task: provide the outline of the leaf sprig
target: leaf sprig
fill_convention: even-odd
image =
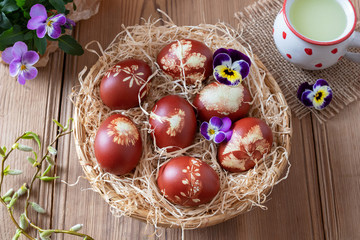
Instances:
[[[16,232],[12,239],[16,240],[23,236],[31,240],[36,240],[37,238],[31,236],[28,232],[28,227],[35,229],[38,233],[41,240],[50,240],[51,235],[60,233],[67,234],[83,238],[85,240],[93,240],[93,238],[86,234],[79,233],[83,225],[79,224],[72,226],[69,230],[53,229],[42,229],[29,219],[28,214],[29,207],[40,214],[44,214],[47,211],[37,203],[30,201],[32,191],[36,180],[47,182],[55,180],[59,177],[49,175],[50,170],[54,167],[55,163],[53,159],[57,153],[55,146],[59,138],[71,133],[70,126],[71,117],[67,122],[66,126],[64,126],[57,121],[53,120],[58,127],[59,131],[56,137],[46,149],[46,152],[42,156],[36,152],[41,153],[42,145],[39,137],[40,136],[33,132],[26,132],[17,138],[12,146],[9,150],[5,147],[0,147],[1,167],[0,190],[0,202],[6,208],[9,215],[16,228]],[[28,161],[35,170],[35,172],[29,183],[25,183],[18,189],[16,191],[11,187],[5,194],[1,195],[4,179],[7,176],[23,174],[21,170],[11,169],[10,165],[5,165],[10,155],[15,151],[31,152],[32,156],[27,157]],[[23,213],[19,217],[18,221],[14,215],[14,209],[17,205],[21,196],[26,196]],[[36,142],[38,146],[37,152],[31,147],[20,143],[21,140],[32,140]],[[42,172],[43,166],[47,165],[46,169]],[[21,0],[17,0],[17,2],[21,2]]]

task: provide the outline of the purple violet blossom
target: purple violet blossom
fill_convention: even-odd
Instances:
[[[67,29],[71,29],[75,26],[75,22],[72,20],[68,18],[66,18],[66,23],[65,21],[64,27]]]
[[[1,58],[2,56],[3,61],[9,64],[9,70],[12,77],[17,77],[18,82],[23,85],[25,84],[26,80],[30,80],[35,78],[38,73],[37,69],[33,66],[39,59],[39,55],[34,51],[28,51],[28,47],[24,42],[18,41],[11,47],[6,48],[3,52]]]
[[[54,16],[49,17],[48,18],[46,9],[43,5],[39,4],[35,4],[35,5],[31,7],[30,12],[31,19],[28,21],[27,28],[31,30],[36,30],[37,35],[39,38],[43,38],[46,34],[47,33],[50,37],[54,39],[58,38],[61,34],[61,25],[64,25],[66,22],[66,17],[62,14],[58,14]]]
[[[204,138],[210,141],[213,140],[217,144],[222,142],[226,139],[228,141],[229,141],[232,135],[233,130],[230,130],[232,123],[231,119],[227,117],[222,118],[216,117],[212,117],[209,122],[203,122],[200,127],[200,131]]]
[[[213,57],[214,58],[213,63],[213,67],[214,71],[213,73],[214,77],[217,81],[226,85],[233,86],[237,86],[241,84],[242,80],[248,76],[250,67],[251,65],[251,61],[249,57],[237,50],[231,49],[219,48],[221,49],[216,50]]]
[[[315,84],[311,85],[310,84],[306,82],[300,85],[297,94],[298,99],[306,106],[309,107],[313,107],[318,110],[320,110],[324,108],[328,105],[329,105],[332,99],[333,95],[332,90],[327,82],[323,79],[318,79]]]

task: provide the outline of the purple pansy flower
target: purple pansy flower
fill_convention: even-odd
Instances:
[[[26,80],[34,79],[37,75],[38,71],[33,65],[39,60],[39,55],[34,51],[28,51],[28,47],[24,42],[18,41],[11,47],[7,48],[3,51],[2,56],[3,61],[9,64],[9,70],[12,77],[17,77],[18,82],[23,85],[25,84]]]
[[[323,79],[318,79],[314,85],[310,85],[310,84],[306,82],[300,85],[297,94],[298,99],[306,106],[309,107],[313,107],[318,110],[320,110],[324,108],[328,105],[329,105],[332,99],[333,95],[332,90],[327,82]]]
[[[66,17],[62,14],[58,14],[54,16],[52,16],[48,18],[46,9],[43,5],[39,4],[35,4],[30,10],[30,13],[31,19],[28,21],[27,28],[31,30],[36,30],[38,38],[42,38],[44,37],[46,33],[52,38],[54,39],[58,38],[61,34],[61,25],[64,25],[66,22]]]
[[[251,61],[249,57],[237,50],[231,49],[219,48],[221,49],[216,50],[214,54],[213,66],[214,70],[213,74],[215,79],[219,82],[228,85],[232,86],[236,86],[240,84],[244,78],[248,77],[250,67],[251,65]]]
[[[67,29],[71,29],[75,26],[75,22],[72,20],[68,18],[66,18],[66,23],[65,21],[64,27]]]
[[[203,122],[200,127],[200,131],[203,136],[209,141],[214,140],[214,142],[218,144],[222,142],[226,139],[228,141],[229,141],[232,135],[233,130],[230,130],[232,123],[230,118],[226,117],[222,118],[216,117],[212,117],[209,122]]]

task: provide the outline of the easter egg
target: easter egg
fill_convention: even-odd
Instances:
[[[221,143],[218,148],[218,161],[223,168],[231,172],[241,172],[246,171],[254,167],[257,161],[263,158],[263,156],[269,152],[271,148],[273,140],[272,132],[270,128],[263,120],[256,118],[244,118],[234,123],[232,127],[233,131],[231,139],[227,142]]]
[[[163,165],[159,170],[157,181],[158,186],[162,194],[170,201],[175,204],[186,206],[195,206],[209,202],[217,195],[220,187],[220,182],[217,174],[207,163],[195,158],[187,156],[181,156],[172,159]]]
[[[212,68],[213,54],[211,50],[203,43],[195,40],[189,39],[182,39],[171,43],[164,47],[160,52],[157,57],[157,62],[163,72],[170,76],[174,79],[180,79],[184,74],[187,84],[195,84],[196,81],[202,81],[208,78],[212,73]]]
[[[139,105],[138,95],[140,94],[141,99],[144,99],[147,93],[147,86],[140,90],[141,87],[145,84],[152,72],[150,68],[147,63],[141,60],[133,59],[129,59],[120,62],[115,65],[108,70],[105,74],[100,84],[100,96],[104,104],[111,108],[112,110],[121,109],[127,109],[135,107]]]
[[[213,82],[205,87],[198,93],[194,99],[193,104],[197,108],[198,118],[203,121],[209,121],[211,117],[216,116],[221,118],[225,117],[229,117],[233,122],[247,115],[250,109],[250,102],[253,101],[249,91],[245,85],[241,84],[238,86],[228,86],[224,84]]]
[[[117,175],[121,175],[129,172],[137,166],[142,154],[142,142],[140,134],[136,126],[131,119],[120,114],[110,115],[105,121],[103,121],[98,130],[96,135],[94,144],[95,156],[101,168],[110,173]]]
[[[173,147],[167,149],[168,152],[174,151],[178,149],[184,148],[192,144],[195,136],[197,125],[195,113],[193,107],[184,99],[176,95],[169,95],[162,98],[156,103],[151,112],[149,121],[155,141],[157,146],[161,148],[173,146]]]

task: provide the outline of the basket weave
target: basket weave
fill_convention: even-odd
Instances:
[[[292,132],[290,111],[283,95],[276,82],[256,56],[239,42],[241,35],[232,28],[221,22],[215,25],[203,24],[198,26],[178,27],[173,22],[159,21],[145,21],[143,25],[138,25],[124,28],[105,51],[100,48],[99,59],[86,75],[86,68],[79,74],[80,88],[76,95],[74,123],[74,132],[77,152],[84,172],[94,191],[98,192],[110,206],[111,212],[116,216],[130,216],[162,227],[180,227],[184,229],[189,229],[210,226],[220,223],[249,210],[254,206],[259,206],[264,208],[263,203],[274,185],[287,177],[289,166],[288,157],[290,153],[290,141]],[[271,153],[253,169],[241,174],[227,172],[221,169],[216,159],[216,145],[204,140],[198,132],[193,146],[168,154],[155,147],[149,133],[148,115],[156,101],[167,94],[177,94],[191,101],[195,95],[207,84],[214,81],[213,77],[195,86],[185,86],[182,79],[174,82],[161,72],[156,63],[156,56],[163,46],[175,40],[184,38],[196,39],[203,42],[214,51],[218,48],[223,47],[237,49],[249,55],[252,60],[252,66],[249,76],[244,80],[248,87],[254,100],[249,115],[264,119],[272,129],[274,136],[274,141]],[[156,180],[159,167],[172,157],[186,155],[199,158],[206,162],[220,175],[220,191],[213,201],[195,208],[182,207],[172,204],[163,197],[156,185]],[[140,131],[144,148],[143,157],[134,172],[123,176],[117,176],[104,172],[97,164],[93,148],[96,131],[103,120],[114,113],[121,113],[132,118]],[[141,103],[141,108],[135,108],[124,111],[112,111],[102,104],[99,94],[99,85],[103,75],[108,68],[119,61],[131,57],[140,58],[148,63],[154,73],[150,83],[150,91],[145,101]]]

